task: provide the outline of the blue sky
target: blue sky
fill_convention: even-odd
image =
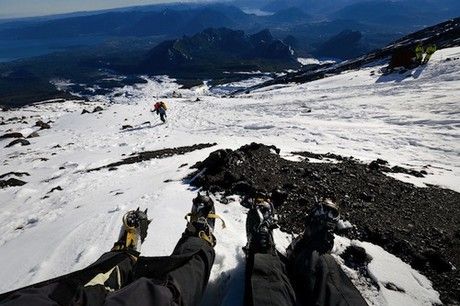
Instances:
[[[0,0],[0,18],[10,18],[32,16],[51,15],[51,14],[81,11],[86,11],[103,9],[119,7],[141,5],[174,2],[179,2],[179,0]],[[180,0],[180,2],[193,2],[190,0]]]

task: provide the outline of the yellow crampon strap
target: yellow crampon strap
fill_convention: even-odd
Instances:
[[[137,244],[137,236],[135,232],[131,230],[128,229],[126,239],[126,247],[136,246]]]
[[[214,213],[210,213],[212,214],[208,214],[207,218],[216,219],[220,219],[222,223],[222,229],[225,229],[226,227],[225,221],[218,215]]]
[[[225,221],[218,215],[214,213],[211,213],[207,215],[207,218],[214,219],[220,219],[222,223],[222,229],[225,229],[226,227]],[[185,219],[188,221],[192,221],[187,217],[190,217],[194,214],[190,213],[188,213],[185,215]]]
[[[212,233],[210,238],[204,231],[200,231],[198,234],[198,237],[208,242],[211,246],[215,246],[216,243],[215,238],[213,240],[214,235],[213,237]]]

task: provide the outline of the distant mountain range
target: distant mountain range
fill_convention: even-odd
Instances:
[[[146,72],[155,73],[165,72],[169,73],[173,72],[177,74],[182,72],[193,73],[199,72],[207,73],[219,71],[278,70],[301,67],[290,47],[281,41],[273,38],[269,30],[264,30],[252,35],[247,35],[242,31],[225,28],[211,28],[190,37],[185,36],[180,39],[165,41],[150,51],[142,62],[141,66]]]
[[[225,4],[172,4],[145,6],[95,12],[88,12],[4,21],[0,21],[0,60],[5,59],[0,65],[0,104],[23,104],[34,100],[63,96],[49,81],[55,79],[68,79],[77,84],[71,86],[72,91],[87,94],[94,92],[103,94],[115,87],[140,82],[139,74],[168,74],[179,78],[183,84],[196,85],[204,79],[229,79],[223,72],[259,70],[277,72],[300,67],[295,57],[333,58],[337,60],[351,59],[382,47],[404,35],[450,17],[460,15],[460,0],[402,0],[398,1],[324,0],[288,0],[284,1],[236,0],[233,5]],[[246,13],[242,10],[250,7],[273,12],[260,15]],[[7,61],[11,58],[32,57],[15,61]],[[112,80],[121,74],[130,77]]]
[[[367,49],[366,44],[362,42],[362,33],[359,31],[345,30],[332,37],[327,41],[320,45],[315,52],[316,54],[332,58],[336,58],[349,59],[357,57],[363,54]]]
[[[268,28],[277,39],[284,39],[290,35],[298,40],[296,50],[299,55],[313,54],[320,56],[321,45],[334,36],[345,30],[360,31],[365,48],[364,53],[383,46],[403,35],[425,27],[460,15],[460,0],[404,0],[396,1],[374,0],[369,1],[355,0],[291,0],[257,1],[237,0],[234,5],[224,4],[170,4],[128,8],[89,13],[89,12],[23,19],[0,23],[0,46],[11,44],[6,50],[0,50],[0,58],[10,58],[2,52],[22,53],[20,48],[27,48],[27,41],[40,40],[42,45],[50,45],[50,50],[57,50],[73,46],[84,46],[112,39],[136,38],[149,38],[149,43],[153,40],[158,43],[164,40],[175,39],[184,35],[192,35],[209,28],[219,28],[223,27],[253,33]],[[267,16],[259,16],[243,12],[243,6],[257,7],[274,13]],[[20,47],[14,48],[17,43]]]
[[[378,19],[382,16],[386,17],[385,21],[390,23],[397,22],[400,17],[404,20],[410,20],[414,18],[424,18],[426,23],[432,23],[444,19],[460,16],[460,2],[456,0],[353,0],[272,0],[262,6],[262,10],[273,12],[293,7],[300,8],[313,15],[330,18],[337,17],[337,14],[348,19],[352,19],[359,21]]]
[[[136,10],[108,12],[94,15],[73,17],[42,21],[17,25],[0,31],[0,38],[12,40],[25,39],[36,39],[65,38],[92,35],[115,36],[119,37],[128,36],[150,36],[155,35],[176,36],[186,34],[194,34],[210,27],[236,27],[240,25],[248,25],[251,21],[252,16],[233,6],[221,5],[216,4],[197,8],[186,8],[179,6],[175,9],[168,8],[158,11],[150,11]]]

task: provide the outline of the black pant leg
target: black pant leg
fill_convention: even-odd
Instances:
[[[40,288],[33,288],[33,287],[16,290],[16,291],[11,293],[4,299],[0,299],[0,305],[5,306],[27,306],[31,305],[42,306],[58,306],[59,304],[54,300],[50,298],[50,296],[56,288],[58,284],[57,283],[53,283],[47,285]]]
[[[119,290],[107,294],[103,305],[106,306],[167,306],[177,305],[174,301],[173,291],[165,285],[154,280],[142,277]]]
[[[89,305],[102,305],[106,296],[107,292],[117,289],[129,283],[132,279],[133,261],[129,253],[123,252],[108,252],[101,256],[96,262],[84,269],[62,276],[12,291],[1,295],[0,300],[0,305],[70,305],[74,304]]]
[[[295,258],[291,258],[291,265],[290,270],[293,281],[301,305],[348,306],[365,306],[367,303],[353,284],[334,259],[330,254],[321,254],[307,246],[300,252],[296,254]]]
[[[192,255],[189,261],[180,267],[168,273],[168,279],[177,289],[180,294],[180,305],[190,306],[199,304],[207,285],[212,267],[215,257],[215,253],[214,249],[209,243],[202,239],[197,237],[182,237],[179,241],[174,250],[172,256],[188,256]]]
[[[129,253],[121,252],[110,252],[105,254],[97,261],[85,269],[1,295],[0,304],[5,305],[22,305],[26,306],[33,305],[53,306],[58,305],[171,305],[175,304],[189,306],[199,304],[207,284],[215,256],[214,249],[203,239],[195,237],[184,237],[179,240],[172,255],[164,257],[140,257],[135,266]]]
[[[278,254],[267,253],[269,254],[256,253],[248,256],[246,264],[246,281],[245,304],[248,306],[276,306],[280,305],[287,306],[296,305],[296,299],[295,294],[289,279],[287,276],[285,264],[281,260]]]
[[[192,306],[199,304],[208,282],[211,270],[215,257],[215,253],[213,247],[202,238],[185,236],[180,239],[175,248],[172,255],[163,257],[140,257],[136,267],[136,278],[143,278],[153,279],[169,288],[173,294],[174,300],[178,305]]]

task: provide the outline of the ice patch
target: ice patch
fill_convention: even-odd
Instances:
[[[337,228],[339,231],[342,230],[353,228],[353,226],[350,222],[346,220],[342,220],[340,219],[337,224]]]

